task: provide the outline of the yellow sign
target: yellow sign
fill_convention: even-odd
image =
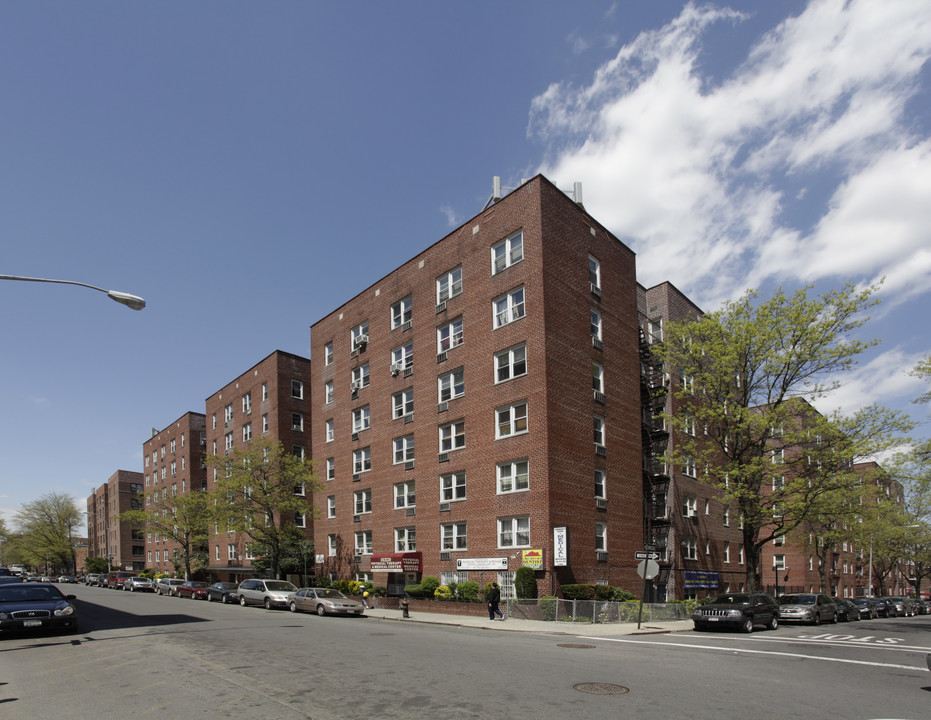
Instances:
[[[536,570],[543,570],[543,565],[544,551],[541,549],[522,550],[522,565],[526,567],[530,567]]]

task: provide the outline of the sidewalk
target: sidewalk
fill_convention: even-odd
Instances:
[[[639,629],[636,622],[610,623],[553,622],[513,618],[491,621],[484,617],[418,612],[410,611],[410,618],[403,618],[401,610],[373,608],[365,611],[367,617],[384,621],[397,621],[405,623],[423,623],[454,626],[464,628],[544,633],[548,634],[610,638],[623,636],[691,631],[693,627],[692,620],[685,620],[642,622]]]

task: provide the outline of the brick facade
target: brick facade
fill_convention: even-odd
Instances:
[[[145,538],[127,522],[120,520],[120,514],[136,507],[141,507],[141,494],[143,487],[143,473],[119,469],[87,499],[88,519],[88,555],[92,557],[109,557],[111,566],[115,568],[137,571],[145,568]]]

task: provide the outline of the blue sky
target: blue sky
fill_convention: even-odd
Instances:
[[[852,410],[875,401],[906,410],[923,388],[905,372],[931,350],[928,313],[931,272],[931,5],[926,0],[735,2],[716,4],[538,1],[446,3],[189,2],[131,3],[92,1],[5,4],[0,25],[0,274],[74,280],[141,295],[149,307],[136,313],[84,288],[0,281],[0,398],[0,514],[8,518],[24,503],[53,491],[83,499],[118,469],[141,470],[141,447],[153,428],[162,429],[276,348],[308,356],[310,325],[481,210],[497,174],[510,186],[541,171],[566,190],[581,180],[587,209],[638,253],[638,278],[647,286],[669,279],[707,310],[749,288],[815,286],[819,290],[886,279],[867,335],[884,341],[820,408]]]

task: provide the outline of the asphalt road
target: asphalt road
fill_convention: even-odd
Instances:
[[[470,718],[501,720],[508,718],[709,718],[904,718],[926,720],[931,714],[931,675],[925,661],[931,650],[931,616],[809,627],[783,627],[773,633],[684,633],[608,638],[508,631],[432,625],[363,618],[326,617],[67,585],[77,596],[82,626],[76,635],[11,636],[0,639],[0,718],[227,718],[269,719]]]

